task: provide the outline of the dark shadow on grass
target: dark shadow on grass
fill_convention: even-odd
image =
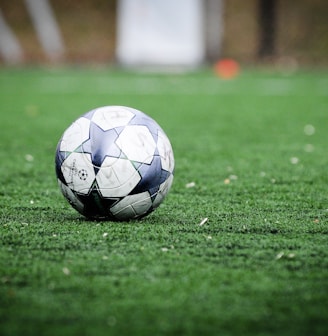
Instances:
[[[73,214],[66,214],[65,217],[62,217],[62,221],[68,223],[68,222],[82,224],[107,224],[105,223],[111,224],[124,225],[145,224],[154,224],[153,222],[148,220],[150,218],[142,217],[138,218],[124,221],[112,219],[104,218],[92,218],[84,217],[83,215],[75,214],[71,213]]]

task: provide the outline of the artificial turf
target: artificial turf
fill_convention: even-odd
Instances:
[[[328,135],[327,128],[328,88],[327,72],[302,71],[287,75],[279,72],[250,70],[231,80],[220,80],[209,70],[186,74],[158,74],[132,73],[109,69],[1,69],[0,74],[0,203],[1,224],[0,229],[0,335],[328,335],[328,243],[327,151]],[[173,146],[176,160],[175,179],[171,192],[160,208],[143,220],[123,223],[87,221],[71,208],[59,192],[54,171],[54,154],[57,143],[64,130],[80,115],[95,107],[105,105],[127,105],[141,110],[153,117],[165,130]]]

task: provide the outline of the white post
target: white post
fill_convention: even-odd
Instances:
[[[19,42],[7,23],[0,9],[0,53],[4,60],[8,64],[15,64],[19,63],[23,61],[23,52]]]
[[[41,44],[43,49],[47,55],[51,60],[58,60],[63,56],[64,52],[64,46],[60,31],[50,4],[48,0],[25,0],[26,7],[30,15],[39,40]]]
[[[205,47],[203,23],[204,12],[203,7],[203,0],[119,0],[118,5],[117,46],[116,53],[119,63],[128,66],[160,66],[169,67],[173,66],[192,67],[199,65],[204,61]]]

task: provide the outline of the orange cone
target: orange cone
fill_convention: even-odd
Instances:
[[[215,73],[220,77],[224,79],[231,79],[235,77],[239,74],[240,70],[240,68],[239,64],[235,60],[227,58],[219,60],[215,63],[214,68]]]

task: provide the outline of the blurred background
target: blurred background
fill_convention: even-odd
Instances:
[[[328,0],[250,0],[244,1],[234,0],[62,0],[0,0],[0,66],[82,64],[136,66],[178,66],[197,67],[201,65],[212,64],[222,58],[230,58],[246,65],[266,64],[294,69],[300,67],[322,67],[328,65]]]

